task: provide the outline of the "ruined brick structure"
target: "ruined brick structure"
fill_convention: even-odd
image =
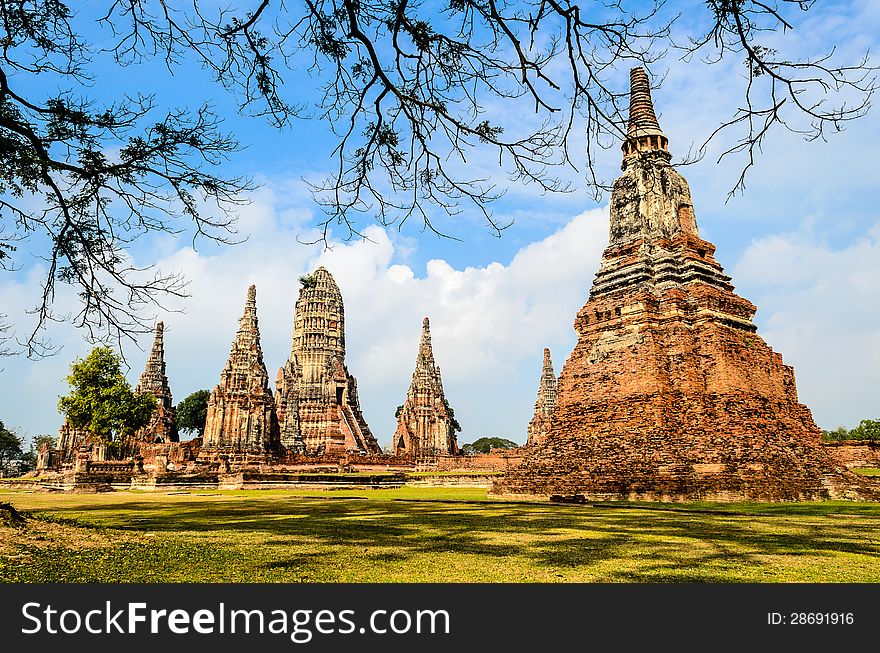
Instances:
[[[432,348],[429,319],[425,317],[423,321],[422,333],[415,368],[405,401],[398,411],[398,425],[392,441],[393,455],[416,457],[422,456],[453,455],[458,452],[453,415],[444,394],[439,366],[435,364]]]
[[[79,429],[72,427],[65,421],[60,428],[54,451],[50,450],[54,455],[55,460],[60,463],[72,462],[80,448],[89,444],[90,440],[90,433],[84,429]]]
[[[278,426],[275,418],[274,401],[261,348],[256,306],[256,289],[253,285],[248,288],[245,309],[225,367],[221,373],[220,382],[213,390],[209,399],[201,458],[220,452],[263,454],[277,449],[278,439]]]
[[[177,442],[179,440],[171,391],[168,382],[164,357],[164,322],[157,322],[154,341],[144,370],[135,389],[135,394],[152,393],[157,399],[156,409],[147,426],[139,430],[135,436],[135,440],[157,443]]]
[[[313,274],[303,277],[294,315],[293,343],[289,359],[279,371],[276,380],[276,406],[280,430],[280,444],[289,452],[327,453],[351,451],[369,453],[380,453],[381,449],[366,423],[360,408],[355,377],[348,373],[345,363],[344,309],[341,293],[331,274],[320,266]]]
[[[550,418],[557,402],[557,381],[553,369],[550,350],[545,347],[542,371],[534,413],[527,430],[527,446],[538,445],[544,441],[549,431],[550,423]]]
[[[699,236],[687,181],[671,166],[668,142],[655,117],[645,70],[632,70],[630,117],[623,153],[622,176],[614,183],[610,207],[610,237],[588,300],[575,319],[578,343],[565,364],[558,383],[558,401],[545,442],[527,453],[521,466],[494,485],[497,494],[544,497],[581,495],[591,499],[612,498],[679,500],[792,500],[865,495],[857,478],[834,463],[822,446],[820,434],[807,407],[798,402],[793,369],[756,334],[753,304],[737,295],[714,255],[715,247]]]

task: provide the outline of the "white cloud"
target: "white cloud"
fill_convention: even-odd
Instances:
[[[757,318],[762,336],[776,350],[781,352],[786,362],[795,366],[800,400],[811,408],[818,424],[829,429],[842,424],[852,427],[861,419],[879,417],[878,390],[880,386],[880,227],[880,222],[864,235],[843,248],[835,248],[821,241],[807,228],[797,232],[771,236],[752,242],[734,268],[733,276],[742,293],[759,306]]]
[[[403,400],[412,373],[423,316],[431,317],[436,362],[442,367],[446,392],[464,429],[463,442],[484,435],[501,435],[523,441],[538,383],[543,346],[552,347],[558,369],[574,343],[572,324],[577,309],[584,303],[607,236],[607,208],[585,212],[545,239],[522,248],[510,262],[458,269],[441,259],[430,260],[422,271],[396,262],[396,245],[385,231],[375,226],[366,229],[367,241],[336,243],[328,250],[297,244],[274,193],[265,190],[242,214],[242,231],[253,234],[247,243],[220,251],[199,254],[187,244],[172,251],[157,264],[161,269],[181,271],[190,282],[190,298],[178,306],[184,311],[164,314],[167,371],[176,402],[197,389],[214,386],[227,357],[249,283],[255,283],[264,356],[271,380],[288,355],[299,276],[322,264],[331,270],[342,291],[346,309],[347,364],[356,376],[366,417],[379,440],[387,443],[394,428],[394,410]],[[62,380],[73,356],[86,354],[88,347],[69,330],[55,334],[66,347],[61,356],[36,363],[12,358],[0,384],[0,395],[20,399],[3,409],[4,419],[33,433],[55,431],[61,420],[53,408],[58,396],[66,391]],[[27,296],[22,286],[1,288],[6,305],[20,306]],[[135,383],[147,352],[128,351],[131,381]],[[20,397],[20,377],[24,377],[28,393]],[[148,350],[150,337],[143,337],[140,346]]]

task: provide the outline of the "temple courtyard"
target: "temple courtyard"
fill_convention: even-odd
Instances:
[[[742,582],[880,582],[880,503],[837,501],[790,503],[610,503],[556,504],[490,500],[482,488],[404,487],[385,490],[295,490],[135,492],[128,491],[88,494],[0,491],[0,502],[11,503],[25,518],[19,524],[4,510],[0,522],[0,582]]]

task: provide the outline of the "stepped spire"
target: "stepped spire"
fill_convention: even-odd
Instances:
[[[288,453],[325,453],[350,451],[374,454],[381,453],[381,448],[372,434],[360,408],[355,377],[349,373],[345,363],[346,354],[343,299],[339,288],[330,272],[325,267],[318,267],[314,272],[300,277],[301,286],[294,310],[291,354],[276,376],[276,410],[281,428],[280,443]]]
[[[164,324],[160,321],[156,326],[153,344],[143,372],[135,389],[136,394],[151,393],[158,399],[156,409],[148,425],[137,432],[136,439],[152,442],[173,442],[178,440],[174,407],[166,373],[166,367],[164,359]]]
[[[237,453],[264,453],[277,447],[277,424],[275,419],[273,395],[268,385],[268,375],[263,359],[256,308],[256,287],[252,284],[248,289],[245,307],[231,350],[229,358],[220,376],[220,382],[214,389],[209,400],[203,448],[206,452],[221,450]]]
[[[715,245],[698,236],[689,185],[673,167],[653,111],[645,71],[636,68],[632,73],[633,86],[630,131],[624,147],[622,174],[614,183],[610,205],[610,237],[588,299],[574,321],[578,340],[558,379],[558,394],[544,441],[528,448],[520,465],[494,480],[493,493],[516,497],[682,501],[798,501],[842,497],[874,499],[878,492],[829,456],[808,408],[798,401],[794,370],[762,340],[752,319],[757,307],[735,293],[731,280],[714,257]]]
[[[543,442],[549,432],[550,418],[557,402],[557,382],[553,368],[550,350],[545,347],[542,371],[533,417],[529,424],[527,432],[527,445],[539,444]]]
[[[392,447],[394,455],[409,457],[445,455],[454,455],[457,451],[456,431],[460,429],[444,393],[439,366],[435,364],[431,339],[429,318],[424,317],[422,327],[422,331],[416,363],[411,382],[404,404],[400,406],[397,413],[398,425],[392,440]]]
[[[630,101],[627,137],[622,147],[625,157],[644,151],[660,151],[668,153],[668,139],[661,129],[654,110],[647,73],[644,68],[637,67],[630,70]]]

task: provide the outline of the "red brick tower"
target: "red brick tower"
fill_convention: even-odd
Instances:
[[[148,392],[154,395],[157,399],[157,405],[149,424],[138,432],[135,437],[136,440],[151,442],[177,442],[179,438],[176,423],[174,406],[166,372],[164,357],[164,324],[160,321],[156,326],[154,342],[144,370],[135,389],[136,394]]]
[[[807,407],[798,402],[793,369],[756,334],[754,305],[734,293],[730,280],[713,256],[716,247],[699,236],[687,181],[671,166],[667,140],[654,114],[646,72],[638,67],[631,72],[630,122],[623,150],[622,176],[614,183],[610,207],[610,238],[588,300],[575,319],[578,341],[559,378],[557,403],[546,440],[527,454],[522,465],[496,484],[496,494],[544,497],[582,495],[588,499],[617,498],[663,500],[794,500],[871,494],[854,474],[837,468],[823,448],[820,434]]]
[[[421,338],[415,367],[407,396],[397,415],[398,425],[392,440],[392,451],[395,456],[408,457],[447,455],[457,454],[458,448],[454,425],[454,414],[446,400],[442,384],[440,367],[435,364],[431,338],[429,318],[424,317]]]
[[[542,371],[533,417],[528,426],[527,433],[527,446],[539,445],[545,440],[550,428],[551,416],[557,402],[557,381],[553,369],[550,350],[545,347]]]

